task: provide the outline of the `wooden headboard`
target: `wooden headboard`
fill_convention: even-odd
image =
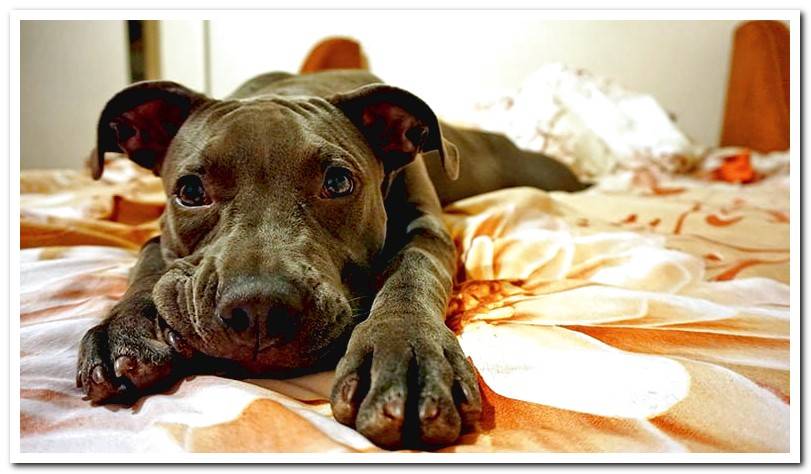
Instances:
[[[789,82],[789,30],[784,23],[777,21],[750,21],[739,26],[735,33],[722,134],[720,142],[721,146],[741,146],[763,152],[788,150],[789,146],[789,107],[790,101]]]
[[[305,59],[300,68],[300,73],[310,73],[324,70],[335,69],[368,69],[368,65],[367,60],[359,42],[349,38],[335,37],[331,37],[323,40],[316,44]]]

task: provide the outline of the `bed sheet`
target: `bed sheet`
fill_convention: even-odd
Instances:
[[[442,452],[786,452],[789,448],[789,174],[777,174],[750,185],[735,185],[653,173],[642,169],[608,176],[587,192],[568,194],[517,187],[467,199],[445,208],[445,219],[459,251],[457,282],[446,319],[475,367],[483,396],[484,412],[478,431],[466,434]],[[122,159],[112,159],[103,180],[95,183],[81,171],[24,171],[21,176],[20,431],[22,452],[376,452],[377,448],[357,432],[332,420],[327,399],[333,375],[327,372],[286,380],[253,379],[240,381],[212,376],[190,377],[166,393],[144,397],[134,407],[90,406],[74,383],[79,340],[122,295],[139,245],[157,232],[164,197],[159,180]]]

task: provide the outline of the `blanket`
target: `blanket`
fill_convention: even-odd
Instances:
[[[458,249],[458,273],[446,319],[477,371],[485,409],[478,430],[466,434],[442,452],[787,452],[789,448],[789,188],[787,171],[744,186],[639,169],[609,176],[584,193],[569,194],[516,187],[456,202],[445,209],[445,219]],[[359,433],[333,420],[328,400],[332,371],[284,380],[264,379],[234,380],[213,376],[192,376],[165,393],[144,397],[133,406],[90,406],[74,383],[79,340],[122,295],[140,244],[157,233],[164,197],[159,180],[122,159],[112,159],[102,181],[93,182],[84,171],[23,171],[21,178],[20,321],[20,444],[22,452],[92,453],[261,452],[380,452]]]

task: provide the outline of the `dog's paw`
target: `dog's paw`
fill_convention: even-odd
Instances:
[[[353,427],[376,444],[391,449],[406,447],[431,448],[450,444],[458,438],[462,430],[474,427],[481,414],[481,399],[475,376],[453,333],[443,325],[436,323],[407,323],[401,319],[389,321],[368,320],[358,326],[353,333],[346,353],[337,366],[335,384],[332,389],[331,402],[334,417],[343,424]]]
[[[157,314],[154,304],[149,297],[124,300],[113,308],[111,316],[103,323],[90,329],[84,336],[80,344],[76,383],[83,391],[87,399],[97,403],[108,402],[131,404],[146,392],[161,387],[164,382],[169,383],[178,360],[190,356],[189,350],[171,329],[158,327]]]

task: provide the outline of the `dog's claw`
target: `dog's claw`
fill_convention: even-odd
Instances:
[[[114,367],[114,371],[117,377],[121,377],[134,369],[135,369],[136,363],[131,357],[127,356],[120,356],[115,360]]]
[[[101,365],[96,365],[92,371],[91,376],[94,383],[98,384],[102,384],[106,381],[103,368]]]
[[[353,424],[357,414],[358,404],[358,400],[359,378],[357,374],[353,374],[346,377],[336,388],[337,394],[335,398],[335,402],[332,406],[332,411],[335,419],[345,424]]]
[[[390,418],[394,420],[402,420],[404,416],[404,402],[402,398],[398,398],[389,401],[384,404],[383,410],[385,415]]]
[[[358,380],[357,376],[346,378],[343,384],[341,391],[341,401],[348,404],[352,402],[356,392],[358,384]]]
[[[186,345],[181,337],[173,330],[169,328],[166,328],[163,333],[165,341],[182,357],[186,358],[190,358],[193,354],[193,350]]]
[[[179,342],[178,338],[173,330],[169,329],[165,329],[165,338],[169,344],[175,348],[177,348]]]
[[[439,407],[436,400],[432,396],[424,401],[420,410],[420,419],[424,421],[429,421],[433,420],[437,418],[439,414]]]

